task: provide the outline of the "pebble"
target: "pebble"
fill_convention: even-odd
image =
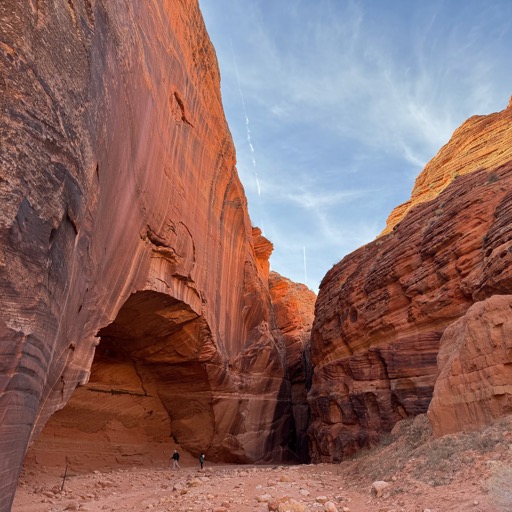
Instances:
[[[376,481],[372,484],[371,488],[375,493],[377,498],[379,498],[383,495],[385,490],[389,487],[390,483],[383,481]]]
[[[338,510],[335,504],[331,501],[326,501],[328,502],[324,503],[324,511],[327,512],[338,512]]]

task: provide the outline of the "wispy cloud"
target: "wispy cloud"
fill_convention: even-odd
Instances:
[[[376,237],[392,208],[407,199],[416,175],[450,137],[454,129],[470,115],[498,110],[506,106],[510,92],[511,75],[510,58],[512,3],[503,0],[455,2],[436,0],[428,2],[397,2],[392,10],[387,3],[370,0],[317,0],[293,0],[282,2],[199,0],[220,59],[224,105],[237,150],[239,171],[247,193],[252,217],[264,224],[276,247],[272,263],[294,279],[293,272],[303,273],[303,245],[308,247],[308,273],[313,281],[346,252]],[[260,191],[253,170],[254,151],[257,155]],[[239,74],[238,78],[228,37],[232,40]],[[251,140],[247,140],[246,116],[250,118]],[[244,92],[246,114],[241,104],[239,86]]]

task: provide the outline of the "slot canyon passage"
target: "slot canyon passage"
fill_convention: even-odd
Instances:
[[[1,130],[0,233],[0,511],[127,510],[185,511],[314,510],[337,511],[498,510],[504,494],[493,484],[511,468],[512,277],[512,103],[501,112],[467,119],[418,176],[410,200],[392,211],[385,232],[332,267],[321,283],[318,297],[306,287],[270,271],[271,242],[250,222],[244,190],[237,175],[235,151],[222,107],[218,65],[197,1],[7,0],[0,5]],[[169,455],[176,446],[183,454],[182,474],[169,470]],[[198,473],[196,456],[205,451],[208,469]]]

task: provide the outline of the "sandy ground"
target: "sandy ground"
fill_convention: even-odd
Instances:
[[[136,468],[67,476],[62,492],[62,473],[26,474],[22,477],[13,508],[13,512],[108,511],[165,511],[224,512],[269,511],[269,503],[279,498],[290,497],[303,506],[293,505],[292,511],[349,511],[354,512],[445,511],[462,511],[489,512],[497,510],[478,481],[463,485],[434,486],[417,482],[413,486],[409,480],[407,490],[402,489],[404,482],[391,481],[384,496],[377,498],[368,485],[358,489],[347,484],[342,465],[321,464],[298,466],[220,466],[207,467],[202,471],[195,467],[184,467],[180,470],[173,470],[168,467],[146,469]]]
[[[341,464],[317,464],[290,466],[246,466],[206,464],[203,471],[192,457],[182,457],[182,470],[172,470],[171,465],[147,467],[126,467],[78,474],[69,468],[64,482],[64,468],[53,468],[34,465],[23,469],[12,511],[16,512],[107,511],[239,512],[276,510],[280,512],[461,512],[465,511],[482,512],[512,511],[512,419],[477,434],[472,433],[433,439],[424,419],[408,423],[401,432],[375,448],[361,453]],[[376,481],[386,481],[387,487],[377,496],[371,485]]]

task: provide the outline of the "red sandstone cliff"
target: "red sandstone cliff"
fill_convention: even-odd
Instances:
[[[491,422],[512,412],[512,295],[495,295],[484,301],[478,302],[469,308],[466,314],[447,328],[442,336],[438,359],[440,372],[435,384],[433,398],[428,409],[428,416],[436,436],[484,427]]]
[[[295,283],[275,272],[271,272],[269,279],[270,292],[277,320],[277,324],[285,342],[288,374],[291,385],[291,400],[296,438],[295,449],[301,462],[309,462],[309,450],[307,432],[310,416],[306,393],[311,380],[310,345],[311,330],[314,318],[314,307],[317,296],[303,284]]]
[[[129,460],[167,448],[170,438],[192,452],[204,450],[210,459],[249,461],[278,460],[287,451],[289,383],[285,378],[285,351],[275,325],[265,272],[254,247],[244,192],[236,173],[234,149],[221,106],[217,63],[196,0],[157,0],[150,2],[123,0],[55,0],[48,2],[5,0],[0,5],[1,172],[0,177],[0,333],[2,350],[0,360],[0,510],[8,509],[27,447],[54,412],[63,407],[73,394],[70,407],[55,415],[48,442],[64,453],[101,432],[114,458]]]
[[[436,187],[448,176],[452,177],[448,186],[441,186],[438,195],[429,200],[417,201],[392,231],[346,257],[329,272],[322,282],[316,306],[311,348],[314,373],[309,398],[312,420],[309,430],[313,461],[338,460],[360,448],[377,440],[381,433],[389,431],[398,419],[426,411],[431,399],[438,370],[436,361],[440,340],[448,326],[465,315],[471,305],[497,294],[512,294],[511,246],[512,234],[512,162],[510,151],[512,107],[499,113],[472,119],[455,132],[451,140],[428,165],[417,182]],[[439,404],[463,400],[463,392],[443,401],[443,394],[449,384],[449,372],[460,372],[452,368],[441,370],[446,383],[439,390]],[[454,169],[466,169],[468,153],[479,164],[470,166],[472,172],[451,176]],[[463,379],[470,384],[473,375],[458,379],[461,391]],[[464,419],[470,416],[472,406],[468,406]],[[494,400],[509,401],[495,396]]]

